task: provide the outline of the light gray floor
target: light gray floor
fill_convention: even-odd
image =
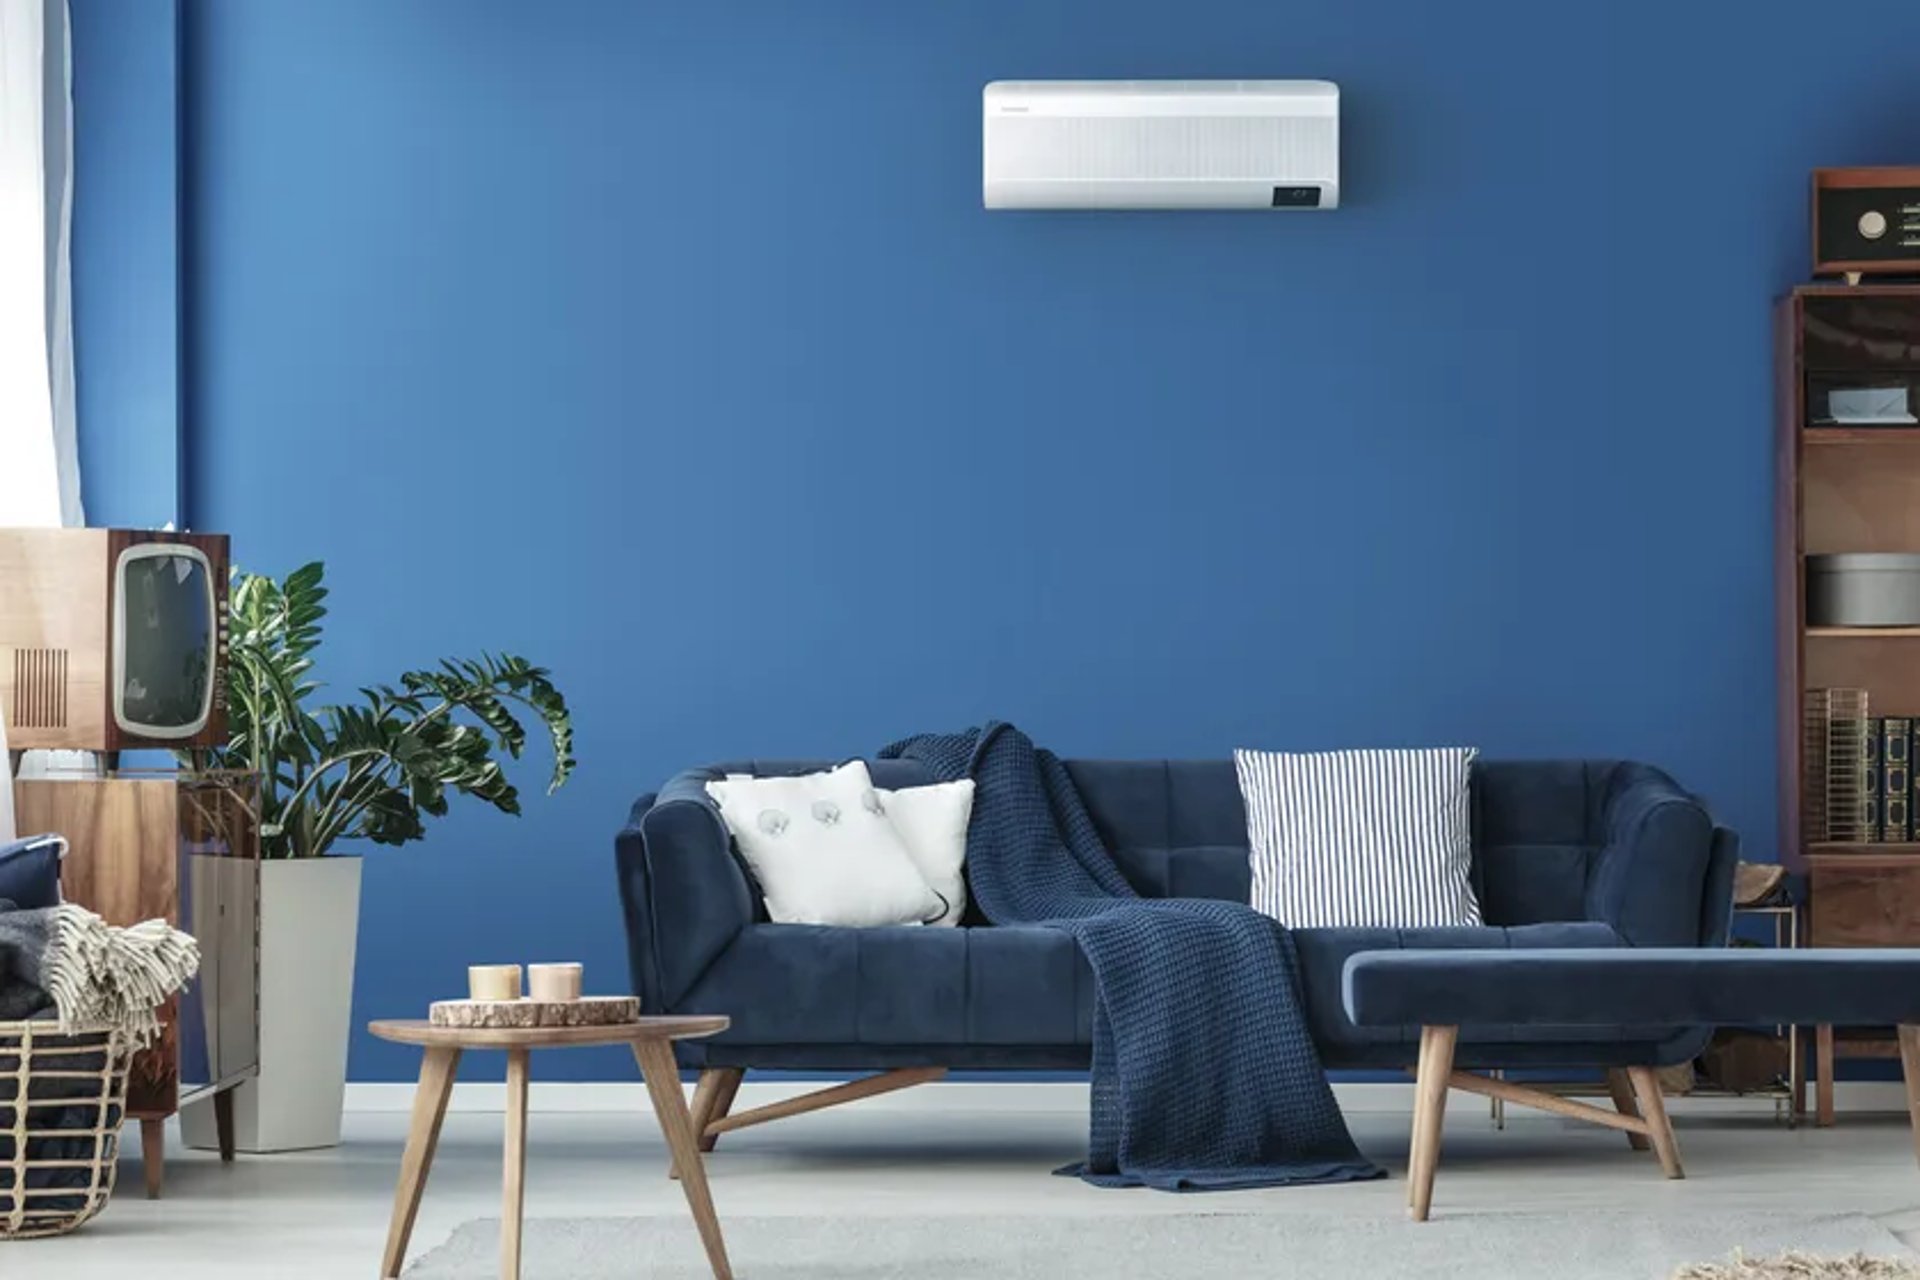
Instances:
[[[951,1214],[959,1231],[986,1230],[998,1216],[1019,1214],[1336,1213],[1363,1219],[1396,1218],[1403,1212],[1407,1121],[1387,1111],[1351,1115],[1355,1138],[1394,1175],[1379,1183],[1193,1196],[1097,1190],[1047,1172],[1077,1154],[1085,1116],[1067,1111],[960,1113],[937,1108],[855,1106],[729,1136],[709,1164],[719,1214],[852,1216]],[[1904,1117],[1844,1117],[1838,1129],[1789,1131],[1764,1116],[1680,1116],[1679,1136],[1690,1177],[1666,1183],[1650,1155],[1629,1152],[1621,1135],[1546,1117],[1514,1115],[1503,1133],[1492,1130],[1482,1109],[1455,1095],[1435,1199],[1436,1218],[1603,1208],[1614,1213],[1862,1213],[1878,1218],[1910,1245],[1920,1245],[1920,1176]],[[293,1280],[375,1274],[405,1127],[404,1115],[352,1114],[339,1150],[277,1157],[244,1157],[232,1167],[173,1145],[168,1198],[155,1204],[140,1200],[137,1162],[122,1165],[123,1195],[80,1234],[52,1241],[0,1244],[0,1274],[77,1280],[144,1275]],[[529,1144],[527,1211],[529,1218],[683,1213],[678,1186],[666,1179],[664,1149],[648,1114],[540,1114],[535,1110]],[[499,1117],[450,1114],[414,1240],[414,1255],[446,1239],[458,1223],[499,1214]]]

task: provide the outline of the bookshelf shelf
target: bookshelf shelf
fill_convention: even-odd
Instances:
[[[1808,444],[1833,445],[1896,443],[1920,443],[1920,426],[1882,427],[1825,425],[1806,427],[1801,434]]]
[[[1864,627],[1823,626],[1806,628],[1806,635],[1810,638],[1842,638],[1863,639],[1886,638],[1909,638],[1920,637],[1920,627],[1907,626],[1887,627]]]
[[[1807,845],[1807,854],[1812,857],[1831,856],[1873,856],[1920,857],[1920,842],[1812,842]]]

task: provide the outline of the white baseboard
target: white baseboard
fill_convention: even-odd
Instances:
[[[1080,1082],[944,1081],[872,1097],[853,1104],[864,1110],[995,1113],[1085,1111],[1088,1087]],[[531,1108],[552,1113],[630,1112],[648,1109],[646,1090],[640,1082],[535,1082],[530,1087]],[[1335,1097],[1347,1113],[1412,1113],[1412,1083],[1386,1083],[1335,1083]],[[1836,1108],[1844,1112],[1906,1112],[1906,1094],[1900,1082],[1841,1082],[1835,1085]],[[348,1083],[345,1104],[349,1113],[409,1112],[414,1090],[412,1083]],[[1762,1098],[1686,1097],[1669,1100],[1669,1109],[1677,1115],[1772,1115],[1772,1103]],[[755,1082],[750,1077],[741,1089],[734,1110],[745,1110],[823,1088],[819,1081]],[[473,1082],[456,1084],[449,1109],[456,1112],[497,1113],[504,1111],[504,1084]],[[1464,1111],[1486,1106],[1458,1095],[1450,1106]]]

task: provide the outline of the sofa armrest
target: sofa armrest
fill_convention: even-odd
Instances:
[[[643,797],[616,840],[616,864],[635,988],[648,1012],[675,1012],[694,983],[754,917],[754,896],[748,880],[732,852],[728,833],[716,807],[704,791],[704,775],[683,774],[668,783],[656,797]]]
[[[1588,918],[1610,924],[1630,946],[1695,946],[1724,944],[1737,839],[1730,831],[1716,827],[1703,804],[1656,770],[1629,766],[1609,790],[1602,815],[1605,842],[1589,875],[1585,901]],[[1729,903],[1717,903],[1717,896],[1729,897]]]

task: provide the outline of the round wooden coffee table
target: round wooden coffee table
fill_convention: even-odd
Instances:
[[[529,1060],[532,1049],[629,1043],[638,1062],[716,1280],[731,1280],[730,1266],[706,1182],[701,1155],[670,1045],[673,1040],[709,1036],[726,1030],[730,1023],[725,1016],[646,1017],[623,1024],[582,1027],[495,1028],[441,1027],[422,1021],[374,1021],[369,1032],[388,1041],[421,1046],[425,1051],[380,1274],[386,1280],[399,1276],[434,1154],[460,1057],[465,1050],[502,1049],[507,1052],[507,1103],[505,1124],[501,1280],[517,1280],[520,1264]]]

